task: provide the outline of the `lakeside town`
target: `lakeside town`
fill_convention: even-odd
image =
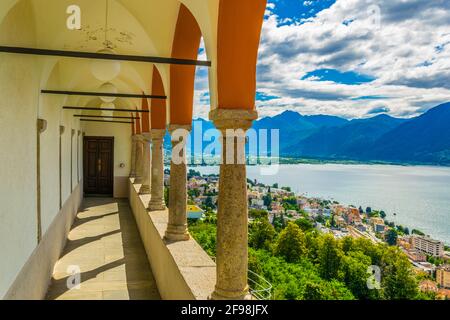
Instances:
[[[397,246],[405,253],[413,267],[413,269],[422,279],[419,285],[420,289],[425,292],[433,292],[439,299],[450,299],[450,248],[438,239],[433,239],[419,230],[414,229],[410,231],[407,227],[400,226],[388,221],[385,212],[366,208],[342,205],[336,201],[308,197],[296,194],[288,187],[283,187],[276,184],[269,186],[256,181],[248,180],[249,224],[253,220],[253,216],[263,213],[272,225],[285,224],[290,221],[311,224],[318,232],[331,234],[335,239],[341,239],[348,236],[354,238],[365,238],[375,243],[386,243],[392,246]],[[215,216],[217,208],[219,176],[214,174],[208,175],[202,175],[198,172],[191,169],[188,174],[188,219],[199,220],[204,219],[208,216]],[[165,186],[169,185],[169,170],[165,171]]]

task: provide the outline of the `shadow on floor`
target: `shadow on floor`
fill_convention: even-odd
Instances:
[[[126,200],[106,198],[86,198],[83,204],[83,209],[78,213],[70,232],[65,248],[59,260],[55,265],[52,282],[47,295],[47,299],[67,299],[71,300],[86,299],[90,300],[111,299],[117,300],[152,299],[160,299],[156,284],[150,268],[145,250],[140,238],[136,223]],[[72,288],[79,278],[80,288]],[[72,274],[73,270],[78,270],[80,273]]]

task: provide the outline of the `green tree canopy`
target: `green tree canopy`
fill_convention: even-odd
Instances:
[[[378,295],[378,290],[370,290],[367,285],[367,280],[370,275],[367,272],[369,266],[371,266],[371,259],[360,251],[351,251],[343,257],[342,262],[342,266],[344,278],[344,282],[354,295],[359,299],[375,299]]]
[[[289,222],[286,228],[282,230],[279,236],[275,245],[274,252],[276,255],[284,257],[288,262],[294,262],[298,261],[306,254],[305,237],[304,233],[295,223]]]
[[[295,221],[295,225],[296,223],[304,232],[309,231],[313,229],[314,229],[314,227],[313,223],[309,220],[305,218],[300,218]]]
[[[396,245],[398,237],[398,234],[396,230],[394,229],[389,229],[386,234],[386,242],[391,246],[392,246]]]
[[[319,248],[319,270],[321,277],[327,280],[337,279],[343,253],[338,242],[331,234],[327,234],[322,237],[321,242]]]
[[[267,210],[254,209],[250,209],[249,212],[250,217],[254,218],[255,219],[259,219],[263,218],[267,219],[268,218],[268,214]]]
[[[265,249],[270,250],[272,242],[276,236],[276,232],[274,227],[270,224],[267,218],[261,218],[254,221],[250,224],[249,231],[249,243],[250,247],[257,249]]]
[[[413,273],[411,264],[405,255],[396,247],[388,247],[383,253],[381,265],[382,265],[382,288],[385,299],[393,300],[404,299],[415,299],[418,295],[418,285]]]

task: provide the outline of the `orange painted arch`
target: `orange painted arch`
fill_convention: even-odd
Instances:
[[[170,70],[170,124],[190,125],[192,121],[194,90],[195,74],[196,70],[195,66],[175,65],[171,65]],[[172,50],[172,58],[187,59],[197,60],[201,37],[201,30],[196,20],[189,10],[181,3],[175,31]]]
[[[225,109],[255,109],[256,82],[256,68],[259,44],[262,25],[267,2],[266,0],[220,0],[219,9],[218,32],[217,80],[218,82],[218,107]]]
[[[162,99],[152,99],[151,102],[151,129],[166,129],[166,100]],[[165,96],[165,92],[163,84],[160,73],[156,67],[154,67],[152,77],[152,95],[156,95]]]

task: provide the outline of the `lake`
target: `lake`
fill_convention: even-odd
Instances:
[[[347,205],[362,206],[365,210],[368,206],[376,210],[385,210],[388,220],[407,227],[411,230],[416,228],[435,238],[450,244],[450,168],[444,167],[418,166],[366,165],[320,164],[297,164],[293,165],[280,165],[278,172],[274,175],[262,175],[260,166],[248,166],[247,174],[248,178],[270,185],[278,182],[280,187],[289,186],[294,192],[308,196],[334,200]],[[218,166],[212,167],[194,167],[203,174],[218,173]]]

